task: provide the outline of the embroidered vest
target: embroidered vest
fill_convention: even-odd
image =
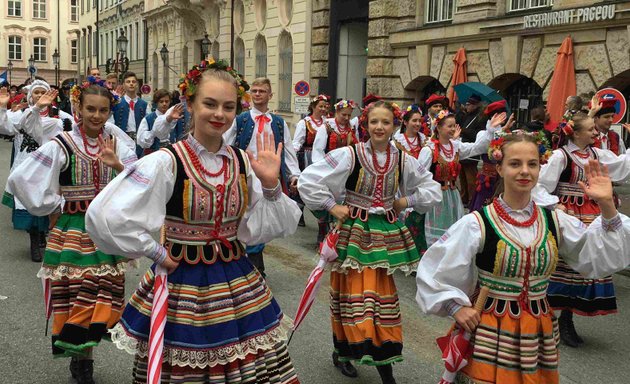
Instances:
[[[81,149],[77,145],[71,137],[69,132],[63,132],[52,139],[57,142],[64,151],[66,157],[66,161],[60,172],[59,179],[61,193],[65,200],[64,211],[72,214],[78,212],[85,213],[90,203],[96,196],[117,174],[116,170],[89,156]],[[114,137],[114,148],[116,148],[116,140]]]
[[[354,132],[349,124],[350,129],[348,132],[342,133],[337,132],[327,121],[326,124],[326,130],[328,135],[328,139],[326,143],[325,153],[327,153],[335,149],[336,149],[351,145],[354,143],[359,143],[355,136]]]
[[[491,204],[478,211],[474,212],[481,226],[484,247],[476,256],[475,262],[478,269],[479,285],[489,287],[490,292],[483,312],[493,312],[495,316],[502,317],[507,314],[513,318],[520,318],[523,309],[536,317],[550,313],[551,310],[547,302],[546,295],[549,278],[556,267],[558,256],[557,240],[558,226],[550,210],[538,207],[537,232],[535,238],[529,251],[506,231],[504,224]]]
[[[571,204],[581,206],[589,199],[584,193],[578,184],[578,181],[586,182],[586,176],[584,171],[584,167],[576,156],[576,155],[568,151],[569,150],[565,146],[561,148],[566,160],[566,166],[561,174],[554,194],[558,196],[561,204]],[[590,146],[588,149],[591,153],[592,158],[597,159],[597,154]]]
[[[307,150],[312,150],[314,141],[316,136],[317,132],[316,128],[314,128],[311,120],[309,119],[305,119],[306,133],[305,141],[301,149],[302,151]]]
[[[349,206],[350,217],[354,219],[359,218],[364,222],[368,220],[369,209],[373,207],[382,207],[386,212],[386,217],[389,222],[393,223],[397,220],[397,216],[393,208],[393,205],[401,180],[403,161],[403,153],[399,151],[394,151],[391,156],[390,167],[384,175],[377,174],[372,165],[371,158],[368,157],[365,147],[365,143],[359,143],[350,147],[354,155],[353,169],[346,182],[346,189],[345,204]]]
[[[123,97],[120,103],[114,107],[114,116],[115,124],[122,130],[126,133],[128,126],[128,122],[130,110],[130,106]],[[136,129],[137,130],[143,118],[145,117],[147,105],[147,102],[140,98],[138,98],[134,106],[134,114]]]
[[[433,175],[434,180],[438,182],[442,185],[442,190],[446,190],[450,189],[452,190],[456,189],[456,181],[460,172],[461,168],[459,161],[459,152],[456,152],[454,159],[451,161],[445,160],[439,152],[435,156],[435,151],[439,151],[438,143],[434,150],[433,161],[430,168],[430,171]]]
[[[225,262],[237,259],[245,254],[243,247],[237,239],[238,225],[247,208],[248,202],[248,191],[246,175],[246,165],[243,152],[235,147],[227,147],[233,158],[228,163],[228,179],[224,185],[212,186],[196,170],[182,141],[162,149],[169,152],[176,161],[177,175],[172,196],[167,204],[165,222],[167,246],[174,260],[183,260],[189,264],[205,263],[210,264],[217,262],[219,258]],[[215,221],[221,200],[223,211],[220,224]]]

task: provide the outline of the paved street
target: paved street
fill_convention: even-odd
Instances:
[[[45,325],[40,281],[36,277],[38,265],[30,261],[28,253],[28,237],[26,233],[14,231],[11,226],[11,211],[4,207],[0,209],[0,239],[4,239],[0,251],[0,356],[0,384],[43,383],[72,383],[65,359],[54,360],[50,353],[50,339],[44,335]],[[577,350],[561,347],[561,371],[563,384],[582,383],[630,383],[630,277],[618,275],[615,279],[620,309],[619,315],[587,319],[578,317],[575,323],[586,342],[585,346]],[[451,321],[421,314],[414,300],[415,286],[413,278],[399,275],[395,278],[399,288],[404,321],[405,361],[395,366],[395,373],[399,383],[436,383],[442,367],[434,339],[447,331]],[[330,357],[332,340],[328,316],[327,275],[317,300],[306,320],[290,345],[290,352],[301,381],[306,384],[329,383],[380,383],[375,368],[359,367],[359,379],[346,378],[332,366]],[[268,281],[278,301],[288,316],[293,316],[306,278],[316,262],[315,249],[315,220],[309,215],[306,228],[300,228],[293,238],[274,241],[266,251]],[[118,384],[131,382],[132,356],[116,349],[111,343],[104,342],[95,351],[95,381],[100,384]],[[4,186],[8,171],[10,144],[0,140],[0,185]],[[128,271],[126,288],[128,297],[149,264],[145,260],[139,268]]]

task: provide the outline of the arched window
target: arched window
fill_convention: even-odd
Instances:
[[[255,77],[267,77],[267,45],[265,37],[260,34],[255,37]]]
[[[239,37],[237,37],[234,42],[234,61],[233,65],[239,74],[244,75],[245,73],[245,49],[243,40]]]
[[[291,36],[287,31],[283,31],[279,37],[278,43],[279,61],[278,66],[279,80],[278,84],[279,104],[279,110],[284,111],[291,111],[292,72],[292,63],[293,59],[292,40]]]

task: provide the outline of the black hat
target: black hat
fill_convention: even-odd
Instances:
[[[476,94],[472,94],[468,99],[466,102],[467,103],[475,105],[480,103],[481,102],[481,98],[480,96]]]

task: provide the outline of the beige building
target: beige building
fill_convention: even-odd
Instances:
[[[207,33],[209,43],[209,56],[232,61],[235,68],[249,80],[262,76],[270,78],[274,88],[274,96],[270,106],[290,122],[296,122],[300,115],[292,113],[295,109],[293,86],[300,80],[309,80],[310,64],[310,14],[311,1],[299,0],[234,0],[234,9],[230,8],[233,1],[217,0],[170,0],[166,5],[163,1],[145,0],[145,16],[148,33],[148,82],[154,88],[176,89],[180,75],[202,58],[202,41]],[[163,62],[160,52],[165,46],[168,53],[168,60]]]
[[[52,84],[55,82],[55,66],[53,60],[53,55],[56,49],[59,55],[58,75],[59,81],[76,75],[79,60],[77,31],[79,30],[79,24],[81,8],[91,7],[93,0],[5,0],[0,2],[0,65],[0,73],[6,71],[10,60],[13,66],[10,72],[11,82],[15,84],[23,83],[31,75],[27,70],[29,58],[33,57],[37,75],[42,77]]]
[[[630,98],[630,1],[612,1],[597,3],[579,0],[422,0],[407,1],[387,0],[362,1],[356,0],[313,0],[312,17],[313,32],[311,58],[311,76],[318,80],[319,87],[336,95],[340,94],[336,88],[345,77],[360,77],[346,70],[338,58],[344,53],[344,37],[338,33],[349,23],[364,24],[363,35],[355,34],[353,44],[367,39],[365,92],[372,92],[403,104],[421,101],[431,92],[446,92],[450,86],[455,52],[461,47],[465,48],[468,61],[468,76],[470,81],[479,81],[499,90],[517,112],[521,121],[527,119],[527,110],[546,99],[556,58],[556,53],[563,39],[570,34],[573,41],[578,94],[588,94],[607,86],[613,86]]]
[[[146,38],[143,14],[145,7],[145,0],[97,0],[99,4],[99,11],[96,22],[98,27],[98,63],[103,79],[108,72],[121,74],[122,70],[121,66],[116,66],[111,63],[121,58],[117,44],[117,39],[124,34],[127,41],[125,57],[129,61],[127,70],[135,73],[141,83],[146,82]]]
[[[78,57],[76,78],[84,78],[88,73],[89,69],[98,65],[98,36],[97,31],[98,9],[98,4],[105,0],[77,0],[80,4],[79,24],[76,29],[76,33],[78,38]]]

